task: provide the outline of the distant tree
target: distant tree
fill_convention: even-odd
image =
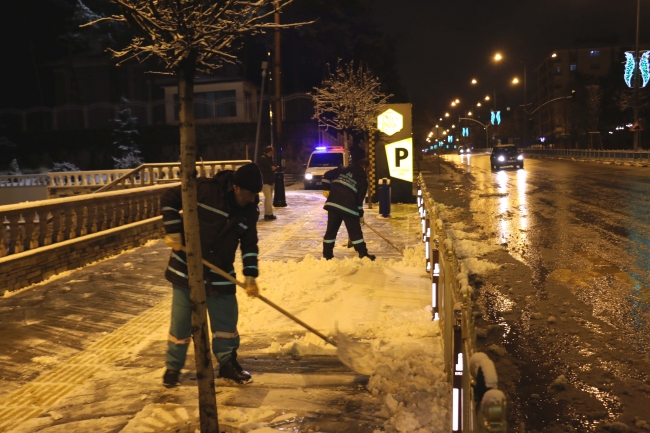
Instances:
[[[586,86],[587,96],[586,105],[587,103],[588,124],[591,131],[594,132],[598,131],[599,120],[601,113],[601,104],[603,95],[603,91],[599,85],[590,85]]]
[[[53,168],[49,171],[52,172],[72,172],[81,171],[77,166],[72,163],[68,162],[53,162]]]
[[[9,168],[10,168],[8,174],[11,175],[22,175],[22,173],[18,163],[17,159],[14,158],[11,162]]]
[[[206,297],[203,279],[203,269],[197,208],[196,157],[196,135],[194,117],[194,79],[197,72],[210,73],[225,63],[235,63],[237,59],[233,52],[243,36],[279,27],[271,21],[274,14],[290,4],[293,0],[127,0],[109,0],[120,8],[121,14],[97,19],[84,26],[91,26],[103,22],[126,22],[136,34],[125,48],[110,51],[119,59],[118,65],[132,59],[143,61],[150,58],[160,61],[165,72],[176,76],[178,82],[181,158],[183,217],[192,310],[193,336],[199,393],[199,411],[202,432],[219,432],[211,354],[209,348],[206,312]],[[286,24],[280,27],[291,27],[295,24]]]
[[[113,120],[115,126],[113,132],[113,145],[123,152],[120,158],[112,157],[115,163],[113,168],[120,169],[138,167],[144,163],[144,159],[140,156],[141,152],[136,142],[136,138],[140,135],[137,129],[137,118],[132,116],[132,112],[127,99],[122,97],[117,118]]]
[[[320,87],[315,87],[312,94],[315,104],[315,110],[314,119],[327,128],[331,127],[344,133],[346,151],[349,150],[348,135],[354,132],[372,132],[376,130],[376,118],[380,111],[382,105],[386,104],[390,95],[383,94],[380,89],[381,84],[375,76],[366,68],[361,65],[355,68],[354,61],[344,65],[338,61],[336,67],[333,72],[328,64],[327,74]]]

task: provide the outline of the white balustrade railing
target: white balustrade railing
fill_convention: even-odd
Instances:
[[[33,175],[0,175],[0,188],[7,187],[33,187],[37,186],[39,187],[46,186],[50,184],[51,180],[48,174],[35,174]]]

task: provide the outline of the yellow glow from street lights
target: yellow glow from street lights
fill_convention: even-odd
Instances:
[[[435,125],[436,128],[439,128],[439,125]]]
[[[449,113],[445,113],[445,117],[449,117]]]
[[[433,133],[434,132],[430,132],[428,136],[429,138],[432,137]]]
[[[476,79],[472,79],[471,82],[471,84],[477,84],[477,80]]]
[[[443,131],[443,135],[446,135],[447,133],[447,131]]]
[[[479,101],[477,104],[477,107],[481,107],[482,105]]]
[[[502,60],[502,57],[500,53],[496,53],[494,57],[495,62],[496,61],[498,61]]]
[[[556,52],[555,54],[554,52],[551,56],[552,58],[556,58],[557,56]]]
[[[472,112],[470,112],[472,111],[468,112],[468,116],[472,116]]]
[[[456,105],[456,102],[452,102],[451,105],[453,107],[457,106]]]
[[[460,103],[460,101],[461,100],[457,99],[454,101],[456,104]]]
[[[490,99],[489,95],[488,97],[487,95],[485,98],[486,101],[489,101]]]
[[[518,84],[519,82],[518,78],[516,76],[512,81],[513,84]]]

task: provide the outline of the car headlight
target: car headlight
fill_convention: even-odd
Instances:
[[[501,162],[505,161],[505,157],[504,156],[500,156],[496,159],[499,159],[497,160]]]
[[[520,154],[521,155],[518,155],[517,159],[519,160],[523,160],[524,158],[524,156]]]
[[[314,176],[310,173],[306,173],[305,175],[305,179],[307,180],[311,180],[313,177]]]
[[[459,153],[463,153],[464,151],[465,150],[461,149],[460,148]]]

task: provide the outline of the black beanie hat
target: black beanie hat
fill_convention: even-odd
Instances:
[[[262,176],[258,165],[254,163],[250,163],[240,167],[240,168],[236,170],[231,179],[231,182],[239,187],[258,194],[262,189],[263,185]]]

